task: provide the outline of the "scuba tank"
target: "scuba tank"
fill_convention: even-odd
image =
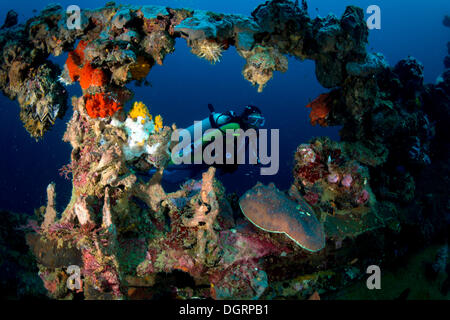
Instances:
[[[226,129],[232,129],[236,128],[237,130],[241,126],[236,122],[237,117],[234,111],[229,111],[222,113],[215,112],[214,107],[209,103],[208,107],[210,111],[210,115],[206,118],[201,121],[202,136],[208,129],[219,129],[225,133]],[[194,137],[196,126],[199,126],[199,124],[195,124],[185,129],[191,134],[191,137]],[[234,123],[234,125],[228,125]]]

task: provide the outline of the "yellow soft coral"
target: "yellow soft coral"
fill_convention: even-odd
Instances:
[[[157,115],[159,116],[156,116],[154,121],[155,123],[155,131],[158,132],[159,132],[159,130],[163,128],[163,117],[162,119],[161,115]]]
[[[152,117],[148,109],[144,103],[142,102],[135,102],[132,109],[130,111],[128,115],[131,118],[136,120],[138,117],[142,117],[142,122],[143,124],[146,120],[151,121],[152,119]]]
[[[135,102],[133,106],[128,115],[128,117],[134,120],[142,119],[140,120],[143,125],[148,122],[152,121],[153,118],[148,109],[146,105],[142,102]],[[163,127],[163,118],[159,115],[154,118],[154,128],[155,132],[159,132]]]

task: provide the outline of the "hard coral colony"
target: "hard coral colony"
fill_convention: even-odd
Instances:
[[[331,296],[356,280],[368,264],[380,264],[411,249],[404,239],[412,237],[426,243],[443,232],[448,224],[445,214],[448,179],[442,179],[449,158],[447,141],[443,138],[449,125],[450,70],[446,70],[436,84],[423,84],[423,68],[417,60],[409,57],[391,68],[380,54],[367,53],[368,32],[363,10],[349,5],[340,19],[334,16],[309,18],[306,1],[273,0],[259,5],[249,17],[196,10],[153,6],[109,5],[95,10],[83,10],[82,28],[69,30],[66,24],[67,14],[61,6],[50,5],[25,25],[11,26],[0,30],[0,89],[11,99],[17,99],[20,105],[20,119],[33,137],[40,138],[67,109],[67,93],[62,85],[79,82],[84,96],[72,99],[73,111],[63,139],[72,146],[71,161],[61,172],[72,175],[72,196],[63,212],[56,212],[54,183],[47,188],[47,206],[37,210],[37,217],[26,236],[48,296],[57,299],[142,299],[163,297],[233,299],[308,298],[314,293]],[[133,81],[143,81],[155,63],[162,64],[166,54],[173,52],[176,38],[185,38],[192,53],[213,63],[220,61],[223,51],[233,46],[245,61],[242,76],[262,91],[275,72],[288,70],[287,55],[315,61],[317,78],[322,87],[334,89],[309,104],[311,125],[342,126],[339,143],[323,136],[302,144],[295,150],[291,189],[286,193],[271,185],[258,184],[239,198],[228,194],[211,166],[199,179],[186,181],[176,190],[168,193],[162,185],[170,159],[171,128],[164,125],[161,115],[153,117],[144,102],[134,102],[128,114],[126,108],[133,95],[126,85]],[[77,292],[66,287],[69,265],[81,266],[82,286]],[[50,55],[58,56],[64,51],[70,51],[63,70],[45,58]],[[171,274],[175,280],[168,283],[161,279]],[[180,273],[190,281],[176,281]],[[429,185],[433,179],[443,182],[439,185]],[[419,156],[425,152],[432,160]]]

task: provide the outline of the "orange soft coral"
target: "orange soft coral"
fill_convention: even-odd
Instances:
[[[97,69],[93,68],[89,62],[85,60],[85,56],[84,51],[88,43],[85,41],[80,41],[78,46],[74,51],[70,52],[66,64],[67,68],[69,72],[69,75],[72,81],[76,81],[79,80],[81,88],[85,90],[92,86],[103,87],[106,83],[106,77],[104,73],[101,69]]]
[[[97,117],[103,118],[114,115],[116,111],[120,110],[121,106],[115,101],[109,97],[104,94],[106,93],[98,93],[94,95],[85,95],[85,104],[88,115],[92,118],[99,118]]]
[[[329,98],[330,94],[328,93],[326,94],[322,94],[317,98],[306,106],[307,108],[311,108],[312,109],[310,115],[310,121],[312,125],[316,125],[317,123],[322,126],[326,126],[328,125],[326,120],[327,120],[330,111],[330,109],[331,111]]]
[[[70,77],[73,79],[77,76],[78,71],[80,67],[83,63],[85,58],[84,51],[86,48],[88,43],[85,41],[80,41],[76,49],[68,54],[68,60],[67,58],[66,64],[68,68]]]
[[[84,67],[81,70],[79,79],[81,88],[83,89],[87,89],[91,86],[93,86],[102,87],[105,83],[106,85],[106,80],[103,71],[100,69],[96,69],[92,67],[89,63],[85,63]]]

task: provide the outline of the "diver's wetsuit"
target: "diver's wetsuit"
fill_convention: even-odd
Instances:
[[[255,153],[258,151],[248,147],[247,139],[241,141],[240,145],[238,145],[239,140],[236,136],[232,136],[233,141],[230,141],[230,136],[225,134],[227,130],[234,130],[241,129],[245,131],[252,128],[256,129],[265,123],[263,123],[256,126],[253,122],[251,124],[249,119],[253,116],[258,115],[262,120],[261,112],[257,107],[251,106],[247,106],[242,114],[239,116],[232,111],[221,113],[216,113],[213,106],[209,104],[210,116],[202,121],[202,128],[203,134],[209,129],[216,129],[220,131],[224,138],[222,164],[211,164],[223,173],[231,173],[237,170],[239,165],[237,164],[238,154],[245,153],[247,151]],[[197,172],[205,170],[209,165],[204,163],[200,165],[193,165],[193,171]],[[231,143],[233,143],[234,155],[227,154],[227,144]],[[233,164],[226,164],[227,157],[231,157],[232,155],[235,160]],[[214,141],[214,139],[211,141],[202,141],[202,150],[210,143]],[[186,129],[190,132],[191,136],[194,136],[194,125]],[[194,153],[194,146],[195,142],[192,145],[192,150]],[[257,158],[257,154],[253,155]],[[258,134],[257,129],[255,134]]]

